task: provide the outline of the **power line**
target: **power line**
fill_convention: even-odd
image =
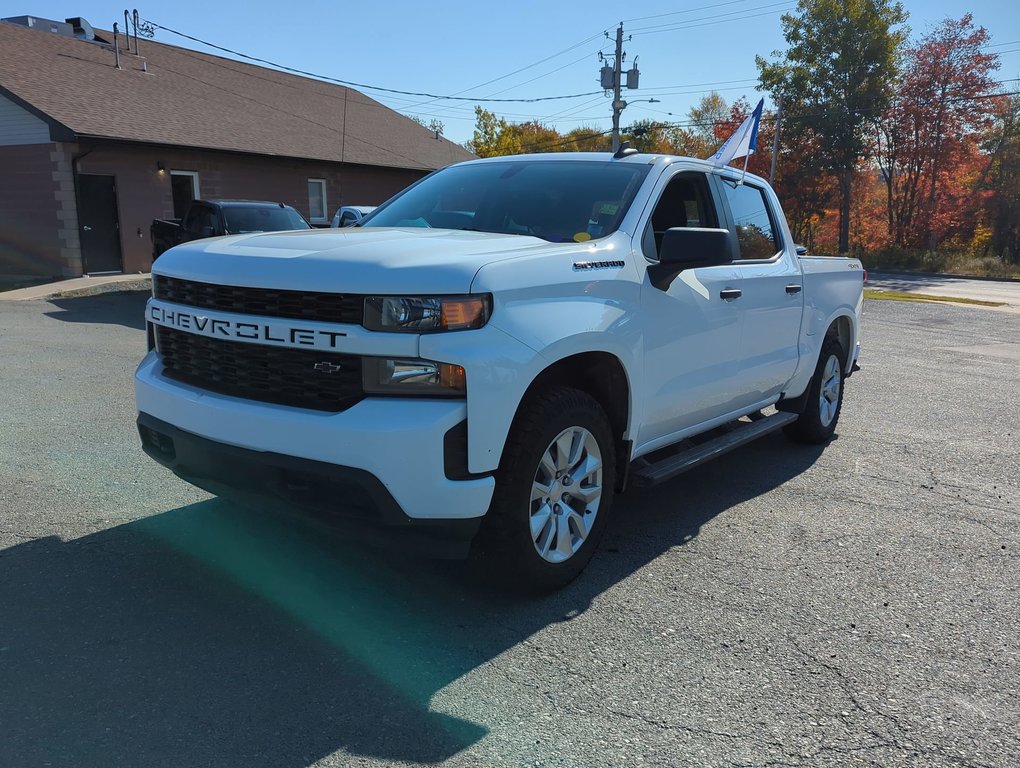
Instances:
[[[729,2],[719,3],[698,7],[680,11],[676,11],[628,19],[624,19],[623,22],[628,22],[641,21],[669,16],[680,15],[688,13],[692,13],[697,11],[714,9],[720,7],[748,2],[751,0],[730,0]]]
[[[457,96],[461,95],[467,91],[486,86],[520,73],[558,57],[578,48],[592,41],[601,37],[601,33],[597,33],[585,39],[556,53],[551,55],[499,77],[492,79],[455,93],[451,95]],[[408,109],[433,103],[441,99],[432,99],[432,100],[410,105]],[[497,95],[504,91],[499,91],[492,95]],[[525,82],[533,82],[536,78]]]
[[[674,22],[635,28],[632,30],[635,34],[640,32],[647,33],[651,31],[667,31],[705,25],[698,22],[724,23],[742,18],[753,18],[757,16],[780,12],[793,9],[796,5],[791,5],[789,0],[782,0],[774,2],[749,8]],[[749,14],[750,11],[764,11],[768,9],[765,13]],[[776,6],[786,6],[780,9]]]
[[[149,24],[156,28],[247,60],[264,64],[279,70],[346,86],[389,93],[443,100],[530,103],[578,98],[594,95],[601,92],[597,91],[566,95],[526,98],[494,98],[475,96],[441,95],[430,93],[401,90],[348,81],[287,66],[265,59],[242,53],[178,31],[146,19],[145,23]]]
[[[666,86],[661,86],[641,89],[644,91],[658,91],[667,90],[675,88],[690,88],[730,84],[737,83],[757,82],[757,77],[752,78],[747,78],[732,80],[697,83],[681,84]]]
[[[561,66],[530,79],[496,92],[492,95],[497,95],[531,83],[537,80],[564,69],[587,59],[593,54],[586,54],[586,55]],[[596,54],[602,52],[600,49]]]
[[[707,21],[703,23],[685,23],[672,26],[657,28],[651,27],[644,31],[634,31],[634,36],[656,34],[666,32],[677,31],[737,21],[739,19],[733,18],[727,18],[715,21]],[[792,9],[796,7],[791,5],[777,10],[765,11],[755,14],[744,15],[739,17],[741,19],[749,19],[772,15],[781,12]]]

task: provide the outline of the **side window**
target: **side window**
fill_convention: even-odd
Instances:
[[[643,235],[642,249],[646,257],[657,260],[663,237],[668,229],[678,227],[716,227],[717,223],[714,209],[710,201],[706,180],[703,174],[686,172],[679,174],[671,179],[658,201]]]
[[[724,191],[735,225],[741,260],[771,260],[781,249],[779,236],[770,214],[762,189],[744,184],[734,186],[732,182],[724,180],[721,185]]]
[[[197,235],[201,234],[203,228],[208,227],[215,227],[215,216],[213,210],[206,206],[193,206],[190,211],[188,220],[185,228],[191,233]]]

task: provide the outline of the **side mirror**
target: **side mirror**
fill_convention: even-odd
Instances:
[[[731,235],[729,229],[713,228],[671,228],[665,232],[660,248],[659,263],[649,266],[648,270],[653,285],[662,290],[666,290],[678,274],[687,269],[727,264],[732,262]]]
[[[808,254],[808,249],[806,246],[797,244],[795,247],[795,252],[797,256],[804,256]]]
[[[211,226],[205,226],[200,229],[199,234],[200,238],[206,238],[215,236],[215,228]]]

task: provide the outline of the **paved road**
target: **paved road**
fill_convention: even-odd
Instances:
[[[876,273],[869,272],[868,288],[932,295],[967,298],[993,302],[1004,302],[1012,308],[1020,308],[1020,281],[1007,281],[979,280],[932,275],[919,275]]]
[[[142,352],[141,295],[4,304],[0,319],[0,766],[417,766],[437,763],[447,768],[539,766],[1015,766],[1020,763],[1020,466],[1016,355],[1020,318],[970,307],[867,302],[864,370],[850,381],[838,438],[823,450],[793,447],[776,435],[654,490],[624,494],[601,552],[580,580],[556,595],[534,601],[492,596],[458,566],[374,555],[308,522],[235,508],[181,483],[141,455],[133,428],[131,370]]]

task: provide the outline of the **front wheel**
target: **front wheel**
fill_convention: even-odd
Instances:
[[[605,529],[615,487],[615,445],[607,416],[597,401],[580,390],[562,387],[528,398],[513,424],[496,478],[494,497],[483,528],[482,556],[494,558],[501,575],[517,586],[533,589],[552,589],[565,585],[578,575],[590,559]]]
[[[783,429],[794,441],[811,444],[821,444],[830,439],[834,432],[840,415],[843,398],[846,354],[838,340],[829,336],[823,344],[821,353],[809,388],[806,407],[797,420]]]

